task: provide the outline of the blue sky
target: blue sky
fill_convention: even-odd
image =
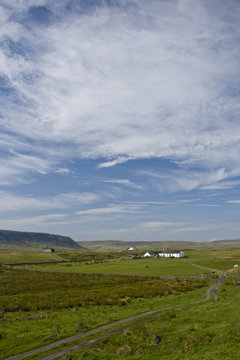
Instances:
[[[76,240],[180,240],[201,241],[240,238],[240,191],[240,69],[239,65],[240,51],[240,4],[238,0],[162,0],[83,1],[79,0],[0,0],[0,229],[48,232],[70,236]]]

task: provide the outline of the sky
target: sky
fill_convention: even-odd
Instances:
[[[0,0],[0,229],[45,232],[70,236],[75,240],[108,240],[151,241],[172,240],[205,241],[240,238],[240,65],[240,0],[52,0]]]

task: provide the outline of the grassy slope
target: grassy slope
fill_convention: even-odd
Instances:
[[[191,251],[188,251],[187,254],[189,256],[189,260],[197,264],[209,267],[225,270],[230,268],[237,264],[240,266],[240,249],[238,248],[233,249],[229,248],[225,249],[209,250]]]
[[[202,287],[208,283],[202,280],[174,280],[170,282],[162,279],[120,276],[86,275],[79,274],[43,273],[20,270],[8,270],[2,269],[0,273],[0,320],[1,324],[0,339],[0,360],[8,356],[50,343],[56,340],[126,317],[173,303],[184,302],[188,299],[204,295],[205,291]]]
[[[82,359],[86,357],[90,360],[111,360],[115,359],[136,360],[150,360],[154,359],[175,360],[224,360],[228,359],[235,360],[239,360],[240,348],[240,330],[239,326],[240,320],[240,312],[235,310],[240,306],[240,287],[236,286],[234,281],[228,280],[226,285],[220,290],[220,301],[211,301],[194,306],[190,306],[178,311],[170,311],[166,313],[161,313],[157,318],[124,331],[101,342],[90,348],[76,351],[71,354],[71,359],[76,360]],[[70,359],[70,356],[64,359],[66,360]]]
[[[12,270],[12,280],[0,280],[0,293],[5,296],[0,297],[1,305],[15,303],[17,311],[9,312],[3,307],[0,311],[0,359],[26,350],[38,346],[45,345],[61,338],[125,317],[164,306],[192,301],[199,297],[204,298],[205,294],[204,287],[184,293],[190,283],[185,280],[185,290],[166,288],[174,282],[156,283],[157,279],[142,278],[139,283],[132,277],[103,276],[106,282],[101,283],[97,275],[89,275],[89,279],[93,276],[89,284],[79,279],[86,276],[81,274],[35,273],[23,271],[27,276],[21,281],[20,270]],[[111,360],[116,358],[133,360],[142,359],[163,359],[167,360],[188,359],[219,360],[226,359],[237,360],[236,354],[239,347],[235,340],[239,338],[239,312],[235,310],[239,307],[240,288],[229,281],[229,285],[225,286],[221,292],[219,301],[206,303],[193,308],[163,315],[157,319],[138,326],[133,329],[112,337],[103,344],[98,344],[92,349],[87,349],[72,356],[73,360],[84,358]],[[240,255],[238,251],[229,249],[228,251],[202,252],[189,252],[189,261],[210,267],[227,268],[240,261]],[[164,259],[169,267],[169,260],[176,265],[183,260]],[[114,302],[110,305],[106,305],[106,300],[111,293]],[[155,336],[160,334],[162,339],[160,345],[155,344]],[[165,296],[160,296],[155,292],[161,289],[161,283],[165,292]],[[78,306],[84,293],[86,302],[84,306]],[[28,303],[29,307],[21,311],[21,306]],[[10,274],[11,271],[3,271],[0,275]],[[32,277],[33,286],[27,277]],[[130,260],[132,264],[139,261]],[[84,265],[88,268],[95,265]],[[127,280],[121,283],[120,278]],[[179,295],[166,295],[171,293]],[[197,268],[191,267],[193,271]],[[32,305],[34,310],[30,310]]]
[[[4,251],[0,251],[0,264],[9,264],[18,263],[37,262],[47,262],[58,261],[60,260],[56,253],[43,253],[42,249],[36,249],[33,251],[27,251],[20,249],[15,249],[15,251]]]

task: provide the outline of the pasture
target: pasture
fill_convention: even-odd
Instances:
[[[169,311],[164,313],[160,313],[159,316],[153,319],[128,328],[94,345],[90,348],[72,352],[71,355],[65,357],[65,360],[77,360],[86,358],[90,360],[113,360],[117,359],[132,360],[150,360],[154,359],[175,360],[181,359],[182,360],[239,360],[240,348],[240,329],[239,325],[240,321],[240,315],[238,310],[240,303],[240,289],[235,284],[234,280],[227,280],[226,285],[220,289],[220,300],[207,302],[193,306],[189,306],[178,311]]]
[[[151,277],[106,275],[67,273],[53,273],[12,269],[6,269],[0,266],[0,320],[1,324],[0,341],[0,360],[8,356],[50,343],[74,334],[82,332],[113,321],[156,308],[178,301],[185,303],[186,298],[204,296],[205,288],[209,281],[201,279],[177,279],[170,281]]]
[[[38,262],[51,262],[58,261],[60,260],[57,254],[55,253],[45,253],[43,252],[43,248],[33,248],[13,247],[0,245],[0,264],[12,264],[17,263]]]
[[[161,358],[167,360],[186,359],[221,360],[229,359],[237,360],[236,354],[239,347],[239,316],[240,287],[236,285],[236,275],[239,270],[232,267],[240,262],[240,253],[238,249],[222,249],[211,251],[187,251],[187,259],[141,259],[135,260],[124,258],[120,254],[81,252],[62,252],[60,257],[69,260],[64,263],[56,263],[28,265],[7,268],[0,265],[0,360],[13,355],[107,324],[111,322],[151,310],[178,304],[186,304],[205,298],[207,288],[216,281],[217,272],[222,269],[226,269],[229,276],[220,293],[219,301],[211,300],[205,303],[188,306],[179,311],[175,310],[164,312],[156,318],[129,328],[88,349],[76,351],[63,360],[76,360],[86,358],[91,360],[120,359],[135,360]],[[46,258],[59,260],[58,255],[29,251],[24,252],[15,251],[0,253],[1,262],[10,263],[11,258],[18,262],[35,262],[46,262]],[[28,360],[42,358],[37,356],[30,356]]]
[[[136,260],[130,259],[118,259],[94,262],[74,262],[54,264],[31,265],[29,268],[47,271],[68,272],[92,273],[115,274],[137,275],[162,276],[166,276],[170,275],[175,276],[208,274],[212,272],[206,269],[195,267],[188,263],[182,259],[150,258],[148,259],[140,259]]]
[[[198,264],[204,266],[218,269],[223,270],[227,270],[231,268],[236,264],[240,265],[240,248],[233,249],[225,248],[226,249],[221,249],[201,250],[197,251],[193,250],[189,250],[187,253],[190,261],[196,264]]]

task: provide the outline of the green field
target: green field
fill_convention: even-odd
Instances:
[[[69,261],[84,261],[99,260],[116,259],[129,256],[127,252],[122,251],[116,252],[107,252],[87,251],[73,251],[69,252],[64,251],[66,252],[60,252],[59,255],[60,256],[65,259]]]
[[[225,286],[220,292],[220,300],[203,303],[196,306],[190,306],[178,311],[173,311],[161,313],[157,318],[122,331],[118,334],[112,336],[98,343],[90,348],[79,351],[72,352],[70,356],[65,358],[65,360],[77,360],[86,358],[90,360],[111,360],[115,359],[138,360],[150,360],[154,359],[177,360],[239,360],[240,348],[240,315],[238,309],[240,305],[240,288],[236,286],[234,281],[228,280]]]
[[[211,251],[187,251],[187,259],[141,259],[135,260],[123,258],[123,254],[80,252],[69,251],[58,254],[68,262],[64,263],[19,266],[15,268],[0,267],[0,359],[32,349],[109,323],[151,310],[178,304],[187,305],[181,310],[173,310],[165,311],[155,318],[128,328],[88,348],[74,352],[70,355],[62,357],[62,360],[76,360],[86,358],[91,360],[120,359],[134,360],[141,359],[160,359],[171,360],[184,359],[223,360],[227,359],[238,360],[237,353],[239,349],[239,322],[240,288],[236,283],[238,269],[232,266],[240,262],[240,253],[238,249],[220,250]],[[46,254],[30,251],[20,252],[15,250],[0,253],[4,263],[39,262],[46,262],[46,258],[59,260],[56,254]],[[216,279],[201,278],[201,274],[213,276],[221,269],[227,269],[229,276],[225,284],[220,290],[220,297],[218,301],[211,300],[207,302],[190,306],[186,304],[205,298],[207,289]],[[41,359],[36,355],[27,359]],[[167,276],[159,279],[158,275]]]
[[[33,262],[47,262],[58,261],[60,260],[57,254],[55,253],[43,253],[43,249],[35,248],[33,251],[32,249],[28,250],[24,249],[21,247],[12,249],[11,247],[6,247],[0,246],[0,264],[24,263]]]
[[[1,326],[0,341],[0,359],[39,346],[45,345],[54,341],[128,316],[146,311],[152,308],[157,308],[161,305],[167,305],[176,301],[184,302],[190,292],[193,297],[203,293],[203,288],[209,283],[205,280],[199,279],[180,280],[176,279],[171,281],[149,277],[118,276],[114,275],[92,275],[61,273],[52,273],[0,268],[0,315]]]
[[[93,273],[126,274],[151,275],[173,275],[177,276],[182,275],[193,275],[206,274],[212,272],[206,269],[195,267],[189,264],[182,259],[173,259],[151,258],[149,259],[140,259],[136,260],[128,259],[119,259],[100,262],[82,262],[54,264],[47,264],[30,266],[32,267],[30,268],[43,270],[47,271],[70,272]]]
[[[239,248],[233,249],[229,249],[228,248],[224,249],[204,250],[198,251],[188,251],[187,253],[189,257],[189,260],[195,263],[203,266],[215,268],[223,270],[227,270],[237,264],[238,264],[240,268],[240,250]]]

